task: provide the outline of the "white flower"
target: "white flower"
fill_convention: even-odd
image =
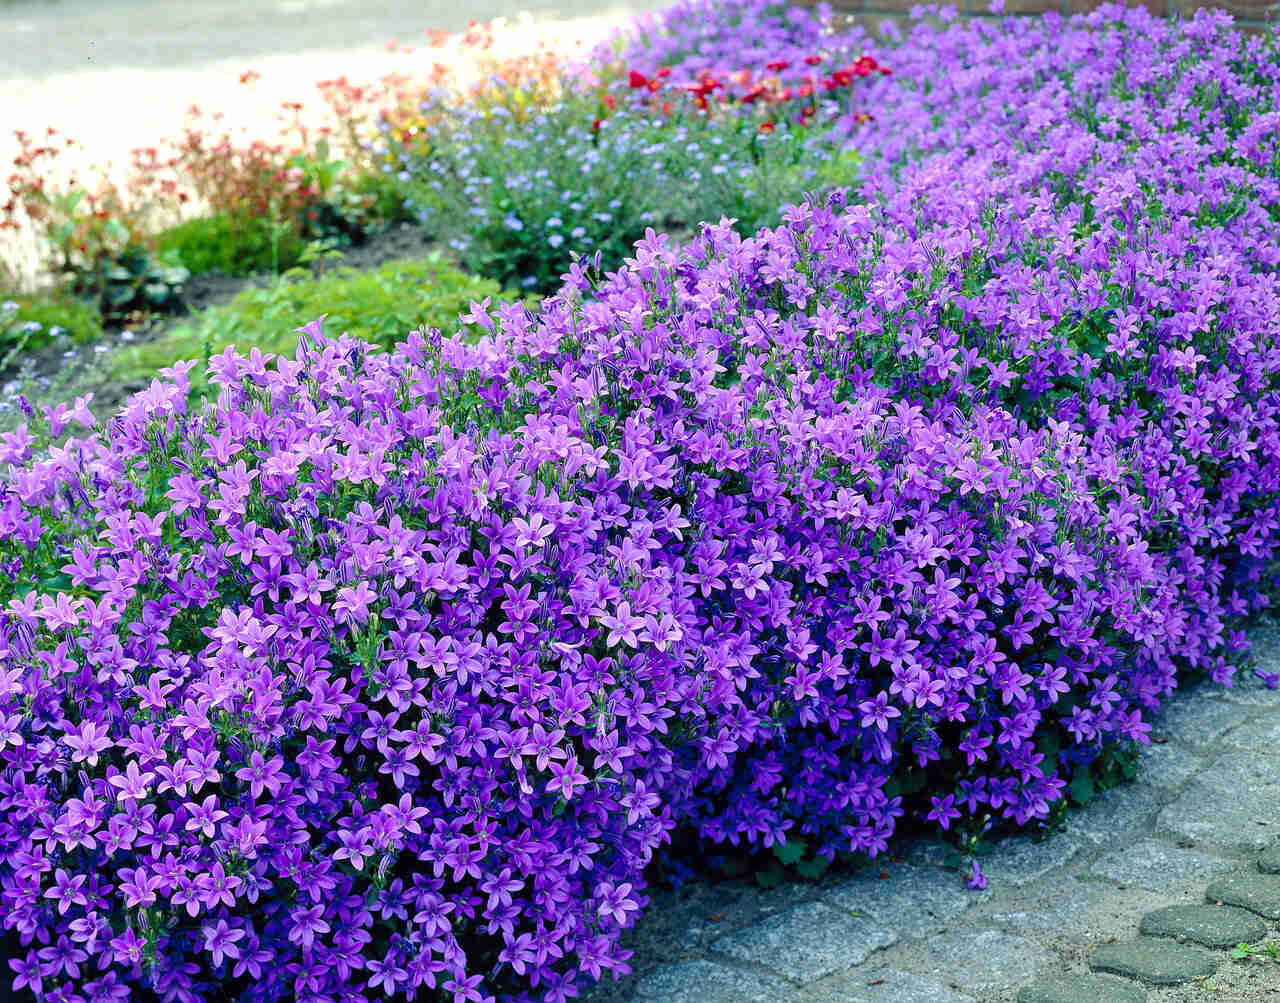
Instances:
[[[548,238],[548,242],[551,247],[556,248],[560,246],[564,243],[564,236],[558,233],[554,233]]]

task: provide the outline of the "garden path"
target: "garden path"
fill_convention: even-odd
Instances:
[[[934,842],[911,843],[898,857],[856,874],[762,890],[749,880],[686,883],[678,892],[655,891],[637,926],[624,938],[635,974],[615,983],[607,979],[582,997],[582,1003],[1144,1003],[1274,1003],[1280,999],[1280,962],[1263,958],[1232,961],[1229,949],[1241,942],[1275,941],[1280,929],[1280,697],[1247,672],[1233,692],[1213,685],[1175,694],[1158,715],[1135,782],[1112,790],[1070,815],[1064,830],[1039,843],[1020,836],[1000,843],[981,863],[989,884],[984,892],[966,890],[962,874],[940,866],[950,847]],[[1258,620],[1249,633],[1257,665],[1280,672],[1280,621]]]

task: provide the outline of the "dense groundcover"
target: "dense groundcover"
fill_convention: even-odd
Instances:
[[[21,942],[14,983],[48,1000],[568,999],[579,982],[627,968],[618,938],[645,906],[644,866],[680,825],[718,842],[764,846],[801,837],[816,854],[879,853],[906,819],[951,830],[1045,819],[1071,782],[1115,744],[1145,740],[1145,719],[1180,681],[1201,673],[1229,686],[1245,646],[1240,618],[1264,606],[1280,524],[1280,239],[1275,42],[1237,37],[1216,14],[1173,25],[1108,6],[1084,18],[915,25],[907,39],[860,45],[895,68],[869,92],[882,110],[855,135],[867,158],[856,190],[790,209],[780,229],[742,236],[723,220],[683,249],[650,234],[625,269],[600,280],[578,265],[538,314],[475,303],[463,322],[486,333],[477,345],[421,330],[388,355],[311,325],[294,361],[223,353],[210,366],[223,391],[215,409],[185,414],[186,365],[168,371],[101,432],[51,445],[85,410],[64,410],[3,438],[4,613],[0,635],[0,884],[5,924]],[[660,60],[715,59],[745,19],[787,19],[757,5],[676,7],[669,25],[699,25]]]

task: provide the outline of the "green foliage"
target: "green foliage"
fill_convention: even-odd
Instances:
[[[181,307],[183,290],[190,273],[173,254],[154,255],[143,246],[134,244],[118,254],[101,254],[91,268],[78,271],[72,284],[72,292],[97,305],[106,320],[122,318],[134,311],[174,312]]]
[[[273,271],[271,221],[247,215],[220,213],[204,217],[193,218],[157,234],[155,239],[161,253],[176,253],[186,268],[193,274],[213,272],[236,276]],[[282,269],[293,267],[300,259],[305,243],[299,235],[288,229],[278,233],[275,265]]]
[[[1234,960],[1243,961],[1253,958],[1268,958],[1273,961],[1280,962],[1280,941],[1274,941],[1263,944],[1251,945],[1241,942],[1232,949],[1231,956]]]
[[[820,193],[855,182],[860,155],[838,148],[822,128],[779,122],[775,132],[761,135],[754,117],[729,115],[709,118],[693,109],[609,114],[597,96],[569,93],[556,105],[529,115],[496,102],[486,109],[439,110],[440,119],[427,154],[390,136],[384,140],[391,161],[406,157],[408,178],[400,186],[429,234],[457,248],[466,267],[510,287],[549,292],[557,289],[575,251],[586,258],[600,251],[604,271],[617,269],[649,227],[675,234],[693,230],[699,221],[733,217],[742,233],[781,223],[781,207],[802,201],[806,192]]]
[[[339,202],[343,199],[372,199],[368,208],[376,221],[387,223],[411,222],[415,220],[413,212],[406,206],[403,186],[392,177],[380,171],[357,174],[353,179],[341,182],[338,187]]]
[[[365,274],[346,267],[317,279],[304,269],[294,269],[268,288],[246,290],[228,304],[205,311],[153,341],[119,350],[110,362],[112,378],[122,381],[145,379],[177,361],[217,354],[232,344],[245,354],[252,348],[293,358],[299,337],[295,329],[324,313],[326,332],[349,332],[353,337],[390,349],[421,324],[451,334],[459,329],[458,314],[468,310],[470,301],[490,296],[497,302],[517,299],[491,281],[466,275],[448,264],[436,253],[424,260],[392,262]],[[191,371],[193,403],[209,386],[201,366]]]
[[[66,339],[78,343],[94,342],[102,337],[102,316],[97,306],[63,293],[55,293],[50,295],[32,296],[20,295],[0,296],[0,300],[18,304],[16,309],[0,310],[0,370],[22,352],[39,349],[52,341]]]

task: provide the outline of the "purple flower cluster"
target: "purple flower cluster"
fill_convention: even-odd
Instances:
[[[221,396],[197,415],[185,411],[188,362],[168,369],[100,433],[53,444],[70,421],[93,424],[83,405],[1,437],[0,556],[0,916],[21,942],[13,984],[48,1000],[358,1001],[389,997],[558,1002],[576,995],[578,982],[628,970],[620,938],[646,904],[644,867],[681,824],[716,842],[762,846],[801,835],[822,854],[883,852],[904,815],[943,829],[1044,819],[1073,775],[1117,742],[1145,741],[1147,716],[1190,671],[1229,685],[1246,645],[1239,619],[1262,605],[1280,529],[1280,244],[1276,50],[1232,34],[1216,14],[1175,25],[1107,6],[1083,19],[919,25],[891,53],[896,76],[871,84],[886,110],[866,139],[865,197],[788,208],[782,227],[743,237],[725,219],[680,249],[650,231],[626,267],[599,284],[581,262],[537,312],[473,303],[459,337],[418,330],[389,355],[309,323],[295,360],[223,352],[209,366]],[[920,801],[894,792],[904,772],[928,769],[935,782]]]

